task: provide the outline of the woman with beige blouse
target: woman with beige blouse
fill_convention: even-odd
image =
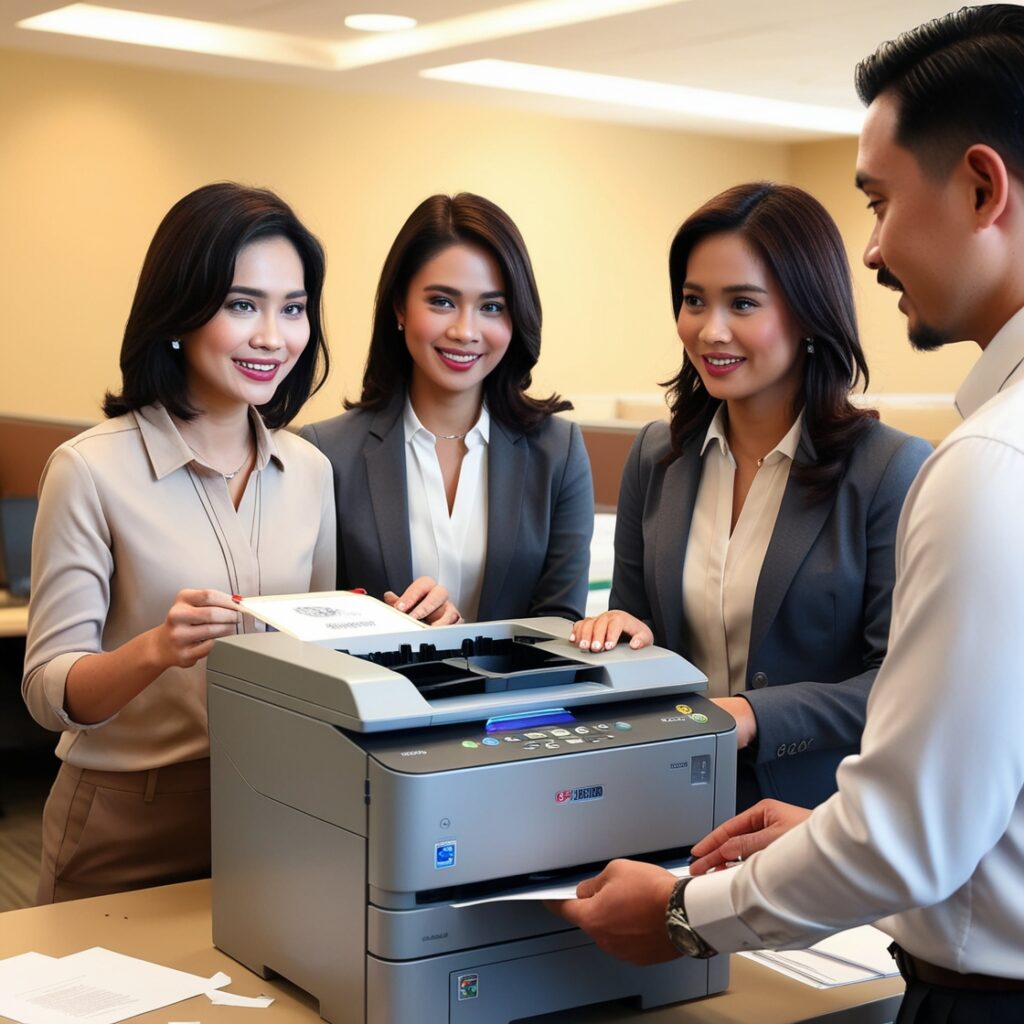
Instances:
[[[332,588],[335,574],[334,502],[329,462],[309,444],[280,428],[290,421],[325,377],[327,357],[320,312],[324,259],[320,245],[283,201],[271,193],[224,182],[198,189],[179,201],[161,222],[144,261],[121,349],[122,390],[103,402],[107,420],[56,449],[44,470],[33,550],[33,579],[23,697],[37,722],[62,734],[56,750],[62,764],[45,808],[39,902],[44,903],[178,881],[210,873],[209,786],[205,659],[215,638],[244,631],[231,596]]]

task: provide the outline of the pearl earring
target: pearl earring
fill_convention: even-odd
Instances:
[[[404,326],[405,325],[398,321],[397,326],[397,330],[401,332],[402,331],[404,331]]]
[[[806,344],[806,349],[807,353],[813,355],[815,350],[814,345],[814,338],[809,336],[802,339]]]
[[[170,341],[170,346],[172,350],[177,351],[181,350],[181,344],[180,339],[175,338]]]

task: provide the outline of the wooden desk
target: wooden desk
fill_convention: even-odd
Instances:
[[[222,970],[234,979],[229,991],[245,995],[271,994],[276,1001],[267,1011],[252,1011],[254,1024],[318,1024],[317,1006],[311,997],[283,980],[263,981],[211,945],[210,882],[201,881],[0,914],[0,958],[31,950],[59,956],[97,945],[203,976]],[[544,1017],[547,1024],[605,1024],[629,1021],[660,1024],[795,1024],[814,1021],[830,1024],[883,1024],[894,1019],[903,987],[898,978],[828,990],[815,990],[742,958],[733,957],[730,991],[712,998],[641,1013],[620,1003]],[[238,1024],[238,1008],[212,1005],[204,995],[132,1019],[143,1024],[165,1024],[169,1020],[200,1020],[205,1024]]]
[[[0,607],[0,637],[24,637],[27,631],[28,615],[28,605],[23,605],[16,606]]]

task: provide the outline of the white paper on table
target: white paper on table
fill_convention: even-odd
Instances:
[[[29,951],[6,958],[0,960],[0,977],[11,971],[20,971],[23,966],[38,965],[58,959],[48,955],[33,951]]]
[[[498,902],[523,901],[576,900],[577,882],[555,886],[548,886],[525,889],[484,898],[453,903],[449,905],[456,909]],[[689,865],[665,866],[678,879],[689,875]]]
[[[815,944],[812,948],[840,960],[870,969],[883,976],[895,976],[898,972],[897,966],[888,950],[892,937],[869,924],[835,934]]]
[[[828,988],[895,976],[899,972],[886,950],[891,938],[871,926],[862,926],[829,937],[806,950],[756,951],[740,954],[806,984],[819,988]]]
[[[205,992],[211,988],[211,980],[97,947],[64,957],[22,959],[17,973],[0,969],[0,1014],[23,1024],[113,1024],[133,1016],[169,1005]]]
[[[271,997],[262,996],[254,997],[249,997],[221,991],[209,991],[205,994],[213,1004],[234,1006],[238,1007],[263,1008],[269,1007],[275,1000]]]

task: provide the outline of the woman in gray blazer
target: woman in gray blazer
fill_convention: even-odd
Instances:
[[[880,423],[875,412],[852,405],[849,391],[869,374],[858,338],[848,264],[839,231],[825,210],[809,195],[793,187],[756,183],[733,188],[709,201],[682,225],[670,249],[670,276],[677,329],[686,351],[681,371],[669,384],[671,421],[650,424],[639,433],[624,470],[618,506],[610,612],[576,624],[573,637],[583,648],[608,649],[625,634],[634,648],[654,642],[685,654],[709,675],[709,695],[736,719],[740,758],[737,803],[742,808],[768,796],[811,807],[835,791],[835,770],[843,757],[858,750],[869,690],[886,651],[894,576],[894,542],[903,499],[931,446]]]
[[[585,606],[593,507],[590,466],[578,426],[553,414],[572,407],[556,395],[541,400],[526,394],[540,350],[541,307],[528,254],[519,230],[503,210],[484,198],[467,193],[430,196],[408,217],[385,260],[376,296],[372,336],[360,397],[342,416],[306,427],[301,433],[327,455],[333,466],[337,510],[338,588],[361,588],[431,623],[546,615],[578,619]]]

